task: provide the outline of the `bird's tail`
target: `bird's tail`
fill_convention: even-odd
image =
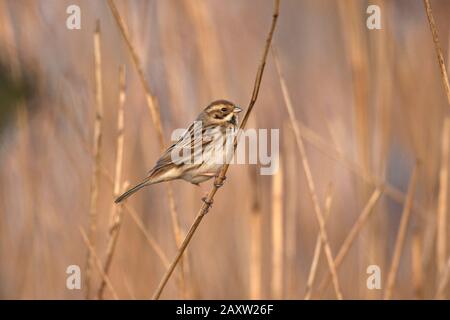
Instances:
[[[144,187],[151,184],[151,182],[149,182],[146,178],[146,180],[139,184],[131,188],[118,197],[115,201],[115,203],[119,203],[127,198]]]

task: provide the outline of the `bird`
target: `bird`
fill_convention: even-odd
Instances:
[[[138,184],[131,188],[115,199],[115,203],[119,203],[138,191],[147,186],[162,182],[178,179],[182,179],[198,186],[201,183],[217,176],[225,163],[230,160],[233,154],[234,137],[238,128],[238,115],[242,110],[239,106],[227,100],[222,99],[211,102],[198,116],[195,120],[178,140],[168,148],[164,152],[158,160],[153,168],[148,172],[146,177]]]

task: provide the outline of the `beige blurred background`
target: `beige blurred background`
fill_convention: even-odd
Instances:
[[[367,30],[366,25],[368,1],[283,0],[274,41],[296,116],[307,133],[304,142],[323,212],[327,191],[332,198],[326,229],[334,257],[376,187],[370,180],[385,181],[397,192],[383,192],[366,223],[362,227],[337,273],[344,299],[378,299],[383,297],[406,195],[416,160],[421,162],[392,298],[413,299],[434,298],[442,279],[443,263],[448,259],[446,214],[448,157],[441,151],[449,146],[443,141],[443,126],[448,110],[430,30],[421,0],[369,1],[381,7],[382,30]],[[109,222],[114,199],[112,180],[116,158],[119,65],[126,64],[126,92],[124,136],[123,180],[135,183],[152,167],[160,152],[157,136],[135,66],[106,1],[0,0],[0,299],[85,299],[85,290],[66,289],[67,265],[79,265],[84,278],[88,251],[78,228],[89,229],[89,208],[94,161],[93,152],[95,107],[94,47],[93,38],[97,18],[101,23],[101,33],[104,115],[102,123],[101,170],[97,208],[98,218],[95,249],[102,262],[106,251]],[[238,299],[261,298],[303,299],[319,230],[273,57],[269,55],[260,95],[247,127],[280,129],[281,172],[274,176],[259,176],[258,165],[231,165],[225,185],[218,193],[213,206],[191,242],[185,263],[185,288],[179,285],[177,268],[161,298]],[[272,15],[273,1],[235,0],[115,0],[151,88],[158,101],[167,146],[173,129],[186,127],[210,101],[224,97],[246,108]],[[150,298],[167,268],[126,210],[108,277],[121,299]],[[127,201],[169,260],[175,256],[176,246],[165,186],[155,184]],[[202,203],[201,198],[211,185],[209,181],[199,188],[184,182],[173,182],[175,202],[182,232],[186,232]],[[444,0],[431,1],[445,58],[449,62],[450,3]],[[336,298],[332,284],[324,290],[317,289],[329,270],[322,250],[311,298]],[[67,7],[73,3],[81,7],[81,30],[66,29]],[[368,265],[380,266],[382,289],[370,291],[366,285]],[[102,277],[95,271],[92,280],[95,293]],[[113,298],[107,287],[104,298]],[[441,298],[449,298],[448,289]]]

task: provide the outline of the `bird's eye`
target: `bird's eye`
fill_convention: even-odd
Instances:
[[[225,108],[221,108],[222,113],[223,112],[226,112],[227,110],[227,108],[223,107]]]

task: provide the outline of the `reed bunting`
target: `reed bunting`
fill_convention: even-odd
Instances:
[[[243,110],[228,100],[217,100],[208,105],[200,114],[176,143],[169,147],[158,160],[156,164],[148,173],[146,178],[140,183],[119,196],[114,203],[119,203],[142,188],[156,183],[178,179],[182,179],[196,185],[209,179],[216,176],[220,171],[224,163],[231,160],[233,153],[233,148],[234,136],[238,127],[238,119],[237,114]]]

